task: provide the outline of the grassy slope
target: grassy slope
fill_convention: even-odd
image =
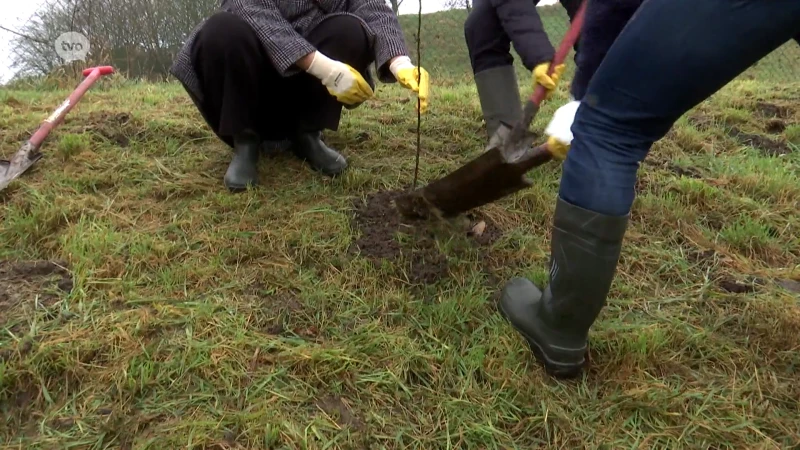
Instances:
[[[340,133],[329,139],[351,159],[351,170],[339,180],[325,180],[284,155],[263,161],[261,188],[235,196],[224,191],[221,181],[230,153],[211,137],[179,86],[138,85],[119,80],[95,87],[49,140],[46,160],[0,196],[0,259],[67,259],[76,278],[73,292],[53,303],[25,302],[0,312],[0,448],[594,448],[789,448],[800,445],[797,418],[800,313],[796,295],[775,282],[795,278],[800,254],[799,87],[738,81],[682,119],[643,167],[630,232],[609,304],[592,332],[593,366],[586,379],[562,384],[544,377],[519,339],[493,310],[492,299],[500,280],[521,274],[544,280],[549,226],[559,175],[556,163],[535,171],[533,188],[483,209],[505,233],[491,249],[482,252],[459,241],[441,241],[453,277],[423,291],[407,284],[401,263],[375,267],[347,252],[356,232],[350,225],[352,198],[409,184],[413,170],[415,113],[398,86],[382,86],[375,101],[345,115]],[[435,61],[432,112],[424,121],[421,177],[426,181],[453,169],[480,150],[483,137],[474,87],[468,81],[462,40],[429,43],[423,61]],[[0,152],[7,156],[67,93],[17,90],[0,93]],[[731,127],[789,143],[789,155],[774,158],[731,136]],[[448,30],[458,38],[462,20],[453,13],[431,16],[426,33]],[[544,107],[534,126],[539,130],[566,94],[563,86],[556,100]],[[760,278],[752,293],[732,294],[721,288]],[[783,119],[766,118],[764,102],[786,107]],[[462,69],[444,63],[456,55]]]

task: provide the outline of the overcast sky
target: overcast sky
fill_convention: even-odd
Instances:
[[[24,23],[36,10],[43,2],[43,0],[0,0],[0,11],[2,11],[2,17],[0,17],[0,25],[15,30],[19,29],[20,23]],[[0,83],[7,81],[12,74],[9,68],[10,60],[10,41],[13,35],[3,30],[0,30]],[[444,7],[445,0],[422,0],[423,13],[428,13],[442,10]],[[419,9],[419,4],[418,0],[404,0],[400,7],[400,14],[416,14]],[[557,0],[541,0],[540,5],[555,3]]]
[[[19,24],[22,23],[30,17],[43,2],[40,0],[0,0],[0,10],[3,14],[0,18],[0,25],[15,30],[19,28]],[[10,63],[10,41],[14,35],[3,30],[0,30],[0,83],[5,82],[12,75],[9,70],[8,66]]]

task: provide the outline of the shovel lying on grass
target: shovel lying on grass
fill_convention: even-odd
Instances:
[[[537,86],[524,108],[522,119],[510,128],[506,124],[502,124],[490,140],[486,152],[450,174],[421,188],[401,196],[394,201],[399,212],[406,217],[424,218],[435,217],[453,217],[531,186],[532,182],[525,177],[526,172],[551,160],[553,156],[546,143],[537,147],[533,146],[535,135],[529,131],[529,127],[546,93],[544,87]],[[560,44],[550,65],[548,74],[552,74],[554,68],[562,63],[577,40],[583,23],[586,2],[584,1],[578,11],[567,33]]]
[[[61,123],[68,112],[77,104],[88,89],[102,76],[112,74],[115,70],[110,66],[102,66],[83,70],[83,74],[85,78],[69,96],[40,126],[27,142],[14,154],[10,160],[0,160],[0,191],[6,188],[12,181],[20,176],[43,156],[39,149],[50,132]]]

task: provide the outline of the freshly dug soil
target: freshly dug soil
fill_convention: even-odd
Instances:
[[[70,292],[73,287],[73,281],[65,262],[61,261],[0,261],[0,327],[5,323],[17,307],[38,297],[39,304],[47,307],[59,298],[59,292]]]
[[[761,116],[767,118],[786,118],[790,117],[793,113],[789,107],[781,105],[776,105],[771,103],[765,102],[758,102],[755,107],[755,111]]]
[[[737,294],[748,294],[757,292],[761,286],[765,284],[763,280],[756,278],[752,278],[749,280],[744,282],[729,278],[725,278],[719,281],[719,287],[725,292]]]
[[[756,148],[763,154],[767,156],[777,156],[789,154],[793,151],[786,143],[779,140],[775,140],[756,134],[746,133],[734,127],[729,131],[729,135],[743,144],[751,146]]]
[[[436,236],[455,233],[465,236],[469,242],[480,247],[487,247],[496,241],[502,233],[489,218],[478,212],[468,214],[452,221],[420,220],[403,217],[395,208],[393,200],[404,193],[403,191],[381,191],[370,195],[364,200],[359,199],[354,202],[356,213],[351,225],[361,234],[350,251],[358,252],[378,266],[385,260],[402,266],[412,284],[430,284],[449,276],[449,268],[446,256],[440,252],[436,244]],[[472,235],[471,230],[480,222],[485,222],[485,227],[481,235]]]

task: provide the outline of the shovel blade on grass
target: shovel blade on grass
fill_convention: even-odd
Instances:
[[[431,217],[453,217],[480,206],[487,204],[531,186],[531,181],[525,177],[525,173],[533,167],[540,165],[552,158],[546,146],[532,147],[535,136],[531,133],[525,133],[522,138],[514,142],[507,141],[510,130],[507,126],[502,125],[491,139],[487,150],[482,154],[448,175],[431,183],[423,188],[402,196],[396,199],[396,206],[401,214],[408,217],[426,218]]]
[[[31,142],[27,142],[12,156],[11,160],[0,160],[0,191],[4,190],[9,184],[28,170],[33,165],[42,158],[43,154],[39,152]]]

